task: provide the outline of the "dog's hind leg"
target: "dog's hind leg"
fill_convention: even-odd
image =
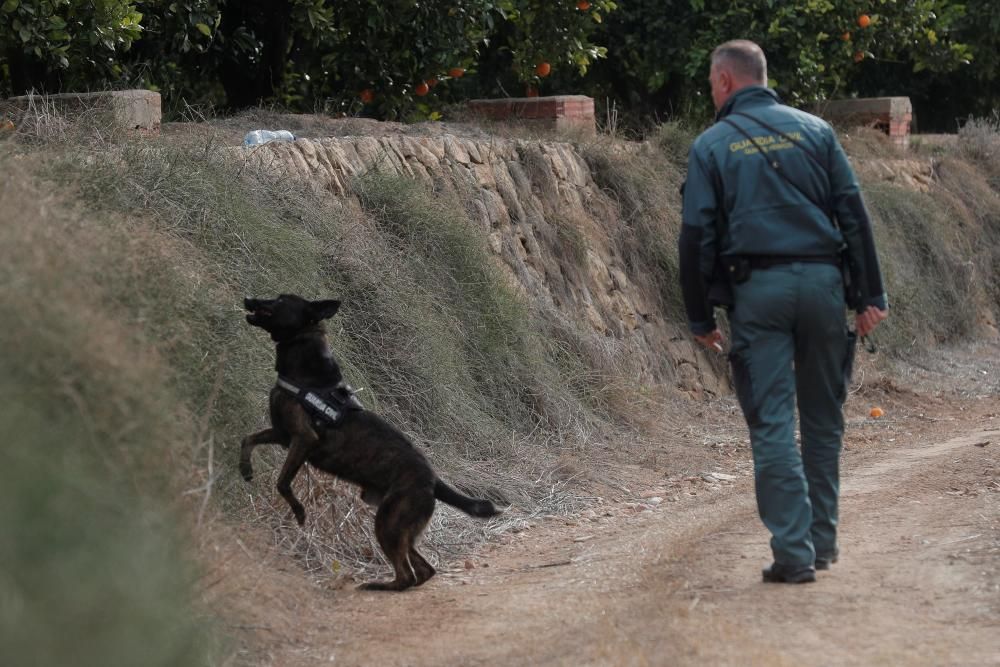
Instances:
[[[408,557],[411,545],[410,531],[404,520],[408,498],[398,495],[390,495],[384,501],[377,511],[375,522],[375,531],[379,544],[394,570],[395,579],[391,581],[365,583],[359,587],[364,590],[378,590],[401,591],[416,584],[416,578],[410,565]]]
[[[243,439],[241,443],[239,463],[239,469],[242,476],[248,482],[252,480],[253,474],[251,459],[252,450],[258,445],[265,444],[278,444],[287,445],[288,441],[287,437],[276,429],[269,428],[247,436]]]
[[[415,546],[411,546],[409,553],[409,560],[414,572],[416,579],[415,586],[419,586],[428,580],[436,574],[435,568],[416,550]]]
[[[409,506],[409,515],[406,519],[409,530],[409,560],[412,566],[416,579],[415,585],[419,586],[435,575],[436,569],[416,550],[416,544],[430,520],[435,508],[435,499],[432,491],[428,490],[426,494],[415,496]]]
[[[435,575],[436,569],[416,550],[416,544],[430,520],[435,508],[435,501],[432,490],[425,494],[413,497],[408,507],[408,514],[404,520],[408,528],[408,557],[413,569],[416,580],[415,585],[419,586]]]
[[[297,500],[292,489],[292,482],[307,458],[309,451],[314,444],[314,440],[308,440],[297,435],[292,439],[286,459],[278,478],[277,489],[289,504],[299,525],[304,525],[305,519],[305,511],[303,505]]]
[[[372,582],[361,587],[367,590],[400,590],[422,584],[435,574],[435,570],[415,549],[416,542],[429,521],[434,509],[434,498],[430,495],[408,493],[404,495],[391,496],[381,506],[376,517],[376,535],[382,548],[393,567],[396,575],[395,580],[390,582]]]
[[[409,544],[410,548],[410,563],[413,567],[413,574],[418,578],[414,585],[418,586],[434,576],[437,571],[417,550],[417,543],[431,519],[431,515],[434,514],[434,495],[427,495],[419,500],[415,500],[410,506],[410,514],[408,521],[410,532]]]

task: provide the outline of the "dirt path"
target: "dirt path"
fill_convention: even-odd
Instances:
[[[1000,665],[1000,398],[994,395],[967,402],[960,419],[918,415],[874,439],[862,431],[846,453],[842,501],[842,559],[813,586],[763,585],[759,580],[759,568],[769,562],[767,535],[756,516],[749,474],[718,482],[688,477],[659,504],[654,500],[609,501],[578,518],[550,517],[538,521],[508,544],[490,546],[462,568],[444,571],[426,587],[400,595],[324,589],[310,584],[275,560],[260,567],[284,569],[285,587],[268,604],[279,604],[282,614],[261,615],[263,625],[252,627],[265,642],[265,664],[504,665],[530,664],[701,665]],[[273,617],[299,619],[290,625],[275,627]]]

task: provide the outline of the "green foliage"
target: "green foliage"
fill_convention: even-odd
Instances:
[[[484,45],[477,67],[479,75],[476,90],[478,96],[516,96],[541,94],[562,88],[578,92],[582,77],[588,73],[595,62],[606,56],[606,48],[598,43],[605,16],[617,9],[616,3],[609,0],[588,0],[582,4],[574,0],[561,0],[557,2],[540,2],[536,0],[505,0],[495,3],[497,17]]]
[[[546,62],[553,66],[565,65],[578,71],[580,75],[585,75],[593,62],[605,56],[607,51],[605,47],[584,43],[584,39],[593,33],[597,25],[602,23],[604,15],[615,10],[617,5],[609,0],[594,0],[583,5],[571,2],[556,2],[540,3],[527,0],[503,0],[497,3],[497,9],[503,18],[511,24],[513,30],[508,33],[507,46],[510,50],[512,69],[521,82],[536,81],[540,78],[537,69],[538,65]]]
[[[968,0],[965,4],[965,14],[957,22],[955,31],[961,40],[969,44],[973,54],[975,65],[975,75],[981,85],[988,87],[980,92],[985,95],[991,95],[992,108],[1000,108],[1000,91],[995,84],[1000,75],[1000,10],[992,0]]]
[[[220,84],[211,74],[212,61],[223,49],[235,54],[252,49],[254,44],[241,33],[226,42],[219,32],[221,13],[219,0],[136,0],[137,7],[142,13],[143,33],[122,63],[124,71],[118,81],[127,81],[129,86],[145,88],[161,93],[165,113],[172,115],[182,108],[184,102],[195,103],[222,98],[223,92]]]
[[[909,58],[901,58],[894,62],[866,62],[854,84],[860,95],[875,96],[906,94],[913,100],[916,129],[922,132],[955,132],[971,116],[986,117],[1000,107],[1000,6],[990,0],[970,0],[961,5],[952,7],[950,38],[968,45],[971,63],[952,71],[939,71],[920,67],[920,63]],[[964,6],[964,15],[958,10]]]
[[[770,82],[790,103],[803,104],[834,95],[842,96],[850,92],[861,67],[907,58],[916,70],[951,71],[971,58],[969,47],[950,38],[963,7],[946,0],[920,0],[913,2],[887,2],[809,0],[791,3],[768,0],[700,0],[664,2],[641,0],[627,4],[609,17],[607,28],[609,59],[601,68],[600,86],[633,105],[653,110],[673,101],[702,98],[702,108],[708,108],[707,83],[711,52],[719,43],[736,38],[750,39],[761,45],[768,57]],[[859,16],[868,15],[871,23],[866,27],[859,26]]]
[[[437,119],[451,103],[474,97],[574,92],[614,100],[628,121],[665,115],[708,116],[711,109],[705,86],[710,52],[719,43],[739,36],[759,42],[768,54],[772,82],[788,102],[803,105],[831,96],[909,94],[927,125],[955,130],[955,118],[988,114],[1000,101],[996,83],[1000,75],[1000,14],[990,0],[833,1],[717,0],[633,0],[620,6],[612,0],[459,0],[448,4],[395,0],[282,0],[276,3],[264,0],[0,0],[0,92],[135,85],[163,92],[166,113],[177,116],[188,104],[235,109],[267,103],[290,109],[395,119]],[[871,19],[866,28],[858,25],[861,14]]]
[[[322,2],[306,2],[294,32],[302,35],[302,45],[291,52],[289,65],[293,71],[284,90],[285,101],[308,100],[329,110],[341,112],[360,111],[365,105],[360,93],[372,96],[365,111],[387,117],[416,112],[426,117],[437,104],[436,84],[450,79],[449,71],[455,68],[472,71],[479,45],[485,37],[491,17],[491,3],[487,0],[469,0],[443,5],[396,0],[392,2],[339,2],[328,7]]]
[[[18,93],[32,85],[52,92],[61,82],[82,88],[126,83],[163,92],[167,111],[182,109],[182,102],[240,108],[274,101],[288,108],[395,117],[436,118],[440,108],[456,97],[492,86],[497,78],[520,85],[540,80],[534,68],[542,62],[581,74],[605,51],[588,39],[615,5],[611,0],[594,0],[584,12],[573,2],[552,3],[540,0],[465,0],[444,4],[409,0],[329,2],[325,0],[284,0],[278,4],[264,0],[104,0],[95,4],[78,0],[6,0],[0,7],[0,49],[3,86]],[[30,63],[10,53],[19,49],[30,56]],[[476,81],[480,69],[488,70],[490,78]],[[496,69],[496,57],[503,61],[503,72]],[[133,41],[138,47],[126,54]]]
[[[142,34],[141,15],[130,0],[4,0],[0,6],[0,63],[4,74],[0,81],[3,88],[13,87],[20,94],[25,85],[34,85],[40,89],[59,81],[71,86],[85,86],[101,79],[112,78],[121,72],[121,57]]]
[[[435,111],[459,94],[491,84],[475,78],[482,69],[505,80],[522,84],[539,82],[536,67],[545,61],[553,67],[568,66],[582,75],[594,59],[604,56],[604,50],[587,40],[601,20],[601,11],[611,11],[615,6],[611,0],[595,0],[590,12],[582,12],[571,2],[554,3],[537,0],[465,0],[444,6],[407,0],[335,3],[331,8],[319,1],[305,0],[306,16],[298,18],[293,33],[303,35],[290,54],[291,71],[282,98],[285,103],[322,105],[324,109],[342,112],[363,111],[385,117],[403,116],[436,117]],[[361,96],[362,90],[373,99],[365,104]],[[503,62],[503,72],[497,71],[497,58]],[[457,77],[450,74],[456,68],[463,71]]]

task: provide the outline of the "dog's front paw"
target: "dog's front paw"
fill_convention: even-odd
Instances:
[[[292,510],[297,522],[300,526],[304,526],[306,516],[304,507],[300,504],[292,505]]]

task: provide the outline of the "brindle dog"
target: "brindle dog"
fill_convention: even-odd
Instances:
[[[245,480],[252,480],[251,452],[259,444],[279,444],[289,450],[277,482],[277,491],[287,500],[300,526],[305,522],[305,510],[292,491],[292,481],[307,460],[311,465],[362,487],[362,499],[376,506],[375,536],[396,573],[394,581],[365,583],[362,588],[370,590],[401,590],[422,584],[435,574],[435,570],[414,548],[435,509],[435,498],[478,518],[487,518],[500,513],[490,501],[467,497],[440,480],[424,455],[397,428],[368,410],[345,410],[335,426],[313,417],[294,395],[276,385],[271,391],[269,404],[271,427],[242,440],[239,468]],[[287,293],[273,300],[244,299],[248,323],[266,330],[276,344],[276,369],[279,377],[302,389],[334,387],[343,381],[341,371],[327,344],[322,321],[335,315],[341,303],[335,300],[311,301]]]

